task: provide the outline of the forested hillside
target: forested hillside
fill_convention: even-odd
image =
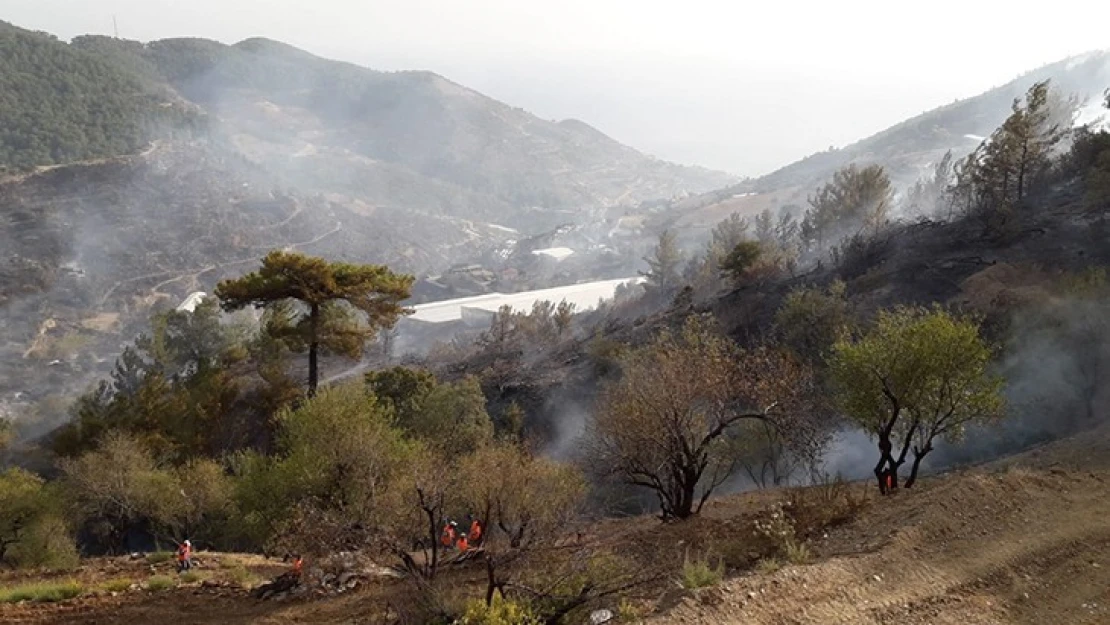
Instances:
[[[202,117],[169,98],[152,84],[141,80],[130,69],[117,66],[110,60],[65,44],[48,34],[31,32],[5,25],[0,31],[0,131],[0,169],[20,170],[39,165],[53,165],[136,152],[155,138],[187,135],[203,126]]]

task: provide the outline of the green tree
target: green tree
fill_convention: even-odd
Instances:
[[[659,237],[657,245],[652,254],[644,259],[649,264],[649,272],[640,272],[656,290],[663,292],[668,292],[677,288],[681,280],[680,268],[682,263],[683,257],[677,243],[676,235],[671,230],[664,230]]]
[[[55,489],[38,476],[18,468],[12,468],[0,473],[0,535],[0,563],[14,567],[26,567],[39,565],[60,566],[73,563],[77,557],[72,533],[64,520],[62,501]]]
[[[152,524],[171,516],[171,511],[178,503],[180,489],[171,471],[156,460],[148,448],[141,441],[122,433],[114,432],[102,437],[97,448],[74,459],[64,459],[60,462],[65,488],[80,509],[83,517],[115,548],[123,547],[123,537],[129,528]]]
[[[392,273],[386,266],[331,262],[297,253],[273,251],[263,259],[261,269],[234,280],[222,281],[215,290],[223,308],[229,311],[251,306],[265,308],[274,313],[270,325],[271,331],[281,336],[297,351],[307,350],[309,359],[308,394],[314,396],[318,383],[318,354],[322,348],[354,358],[362,354],[366,341],[384,327],[391,327],[406,311],[399,303],[409,297],[413,276]]]
[[[881,165],[873,165],[860,169],[854,163],[834,173],[833,179],[820,188],[809,199],[810,206],[801,225],[801,234],[807,245],[815,246],[817,250],[823,250],[842,236],[864,231],[874,232],[886,222],[892,201],[893,190],[889,179]]]
[[[837,280],[826,289],[812,288],[799,288],[790,292],[775,315],[774,328],[783,345],[788,348],[799,358],[811,364],[821,363],[841,333],[851,328],[851,312],[846,293],[846,284]]]
[[[921,462],[933,449],[937,436],[958,441],[969,424],[987,422],[1002,415],[1001,379],[988,371],[992,355],[991,349],[980,336],[978,324],[973,320],[956,317],[939,308],[901,308],[880,313],[875,325],[859,338],[839,340],[833,347],[829,364],[838,404],[845,414],[878,441],[879,458],[874,470],[882,493],[898,487],[898,473],[912,448],[914,459],[906,487],[913,487]]]
[[[758,241],[742,241],[735,246],[724,259],[720,269],[736,283],[741,283],[747,278],[765,256],[763,244]]]
[[[425,400],[438,383],[434,375],[428,370],[397,366],[391,368],[367,372],[364,377],[375,397],[381,402],[390,406],[399,423],[410,423],[416,421],[425,404]]]
[[[553,320],[555,324],[557,335],[561,337],[569,330],[575,314],[576,304],[570,303],[563,299],[556,308],[553,316]]]
[[[509,581],[504,570],[504,565],[545,542],[551,542],[580,511],[587,488],[586,480],[574,467],[532,454],[515,442],[507,441],[488,445],[460,459],[458,463],[458,487],[463,507],[477,513],[485,528],[482,545],[487,574],[486,603],[491,604],[497,590],[503,595]]]
[[[959,164],[950,193],[956,203],[966,211],[986,218],[988,227],[996,228],[1005,222],[1005,215],[1025,198],[1034,184],[1050,169],[1053,152],[1070,128],[1076,105],[1075,101],[1062,99],[1050,92],[1050,82],[1046,80],[1032,84],[1024,99],[1014,99],[1011,114],[993,134]]]
[[[399,479],[406,473],[413,447],[393,424],[390,408],[375,398],[363,384],[347,383],[325,388],[296,409],[286,408],[275,417],[278,424],[277,453],[269,458],[252,453],[241,454],[233,463],[237,475],[234,496],[244,534],[267,548],[323,554],[339,549],[362,548],[372,541],[379,528],[395,526],[397,516],[403,514]]]
[[[736,471],[737,465],[729,440],[746,420],[767,420],[800,448],[812,432],[801,408],[812,386],[809,371],[793,360],[765,347],[746,351],[716,333],[701,318],[691,317],[679,333],[665,332],[649,345],[630,351],[621,357],[622,378],[605,386],[589,429],[591,465],[604,475],[617,477],[629,485],[647,488],[657,496],[664,519],[683,519],[697,513],[710,495]]]

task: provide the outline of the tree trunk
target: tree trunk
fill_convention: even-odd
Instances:
[[[922,450],[914,449],[914,460],[911,467],[911,472],[906,482],[905,487],[906,489],[912,488],[916,481],[921,463],[925,456],[933,449],[930,440]]]
[[[318,327],[320,312],[319,304],[312,304],[310,311],[310,326],[308,388],[308,396],[311,397],[315,396],[318,385],[318,351],[319,347],[318,334]]]
[[[890,490],[887,483],[887,477],[895,472],[895,466],[891,455],[892,445],[889,432],[881,431],[877,434],[879,439],[878,444],[880,454],[880,458],[874,469],[874,473],[877,479],[880,494],[884,495],[889,494]]]

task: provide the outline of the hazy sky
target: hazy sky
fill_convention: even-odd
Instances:
[[[1053,0],[1031,10],[1003,0],[852,1],[622,0],[227,0],[0,0],[0,18],[23,27],[49,31],[64,39],[86,33],[112,34],[112,15],[117,16],[120,37],[144,40],[178,36],[206,37],[230,43],[255,35],[278,39],[319,54],[382,69],[429,69],[544,118],[580,118],[623,142],[663,158],[714,167],[746,175],[760,174],[831,145],[841,146],[918,113],[1008,81],[1024,71],[1076,53],[1110,46],[1110,1]]]

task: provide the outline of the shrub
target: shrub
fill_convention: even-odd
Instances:
[[[176,584],[176,580],[171,577],[164,575],[156,575],[147,580],[146,586],[149,590],[156,591],[163,591],[173,588]]]
[[[782,568],[783,564],[778,558],[771,556],[759,560],[756,566],[757,571],[762,574],[770,574],[775,572]]]
[[[757,519],[754,523],[756,535],[760,535],[771,540],[774,544],[778,553],[788,561],[794,564],[800,564],[810,561],[810,551],[797,534],[795,520],[788,513],[793,507],[791,502],[776,502],[771,508],[769,516],[763,520]]]
[[[22,601],[41,602],[55,602],[62,601],[79,596],[83,592],[83,588],[75,581],[65,582],[31,583],[8,588],[0,589],[0,603],[17,603]]]
[[[184,583],[194,583],[201,580],[203,577],[199,572],[193,571],[185,571],[179,575],[179,580]]]
[[[711,566],[707,558],[691,559],[688,553],[684,559],[681,575],[681,583],[683,587],[689,590],[714,586],[721,582],[724,576],[724,567],[723,562],[719,560],[716,566]]]
[[[815,486],[792,490],[789,495],[789,511],[794,523],[796,536],[811,536],[816,532],[847,522],[855,518],[869,502],[868,491],[845,481],[841,476],[831,477],[825,474]]]
[[[805,543],[797,542],[791,542],[786,545],[784,551],[787,560],[793,564],[807,564],[811,559],[811,553],[808,547]]]
[[[102,589],[108,592],[123,592],[129,590],[134,582],[128,578],[117,578],[104,582],[101,586]]]
[[[530,606],[523,602],[506,600],[496,596],[491,605],[487,606],[484,601],[472,601],[468,603],[465,614],[459,621],[460,625],[540,625],[542,621],[534,614]]]
[[[228,569],[226,575],[227,579],[241,586],[246,587],[251,586],[260,580],[259,576],[249,571],[246,567],[241,564],[237,564]]]
[[[639,620],[643,617],[644,611],[640,606],[625,597],[620,600],[617,609],[617,613],[618,619],[622,622],[631,622]]]
[[[150,564],[158,564],[171,561],[174,557],[174,553],[170,551],[157,551],[146,554],[145,560]]]
[[[21,469],[15,468],[0,472],[0,564],[16,568],[33,567],[65,568],[76,563],[77,558],[76,551],[70,530],[64,520],[65,507],[59,492],[37,475]]]

